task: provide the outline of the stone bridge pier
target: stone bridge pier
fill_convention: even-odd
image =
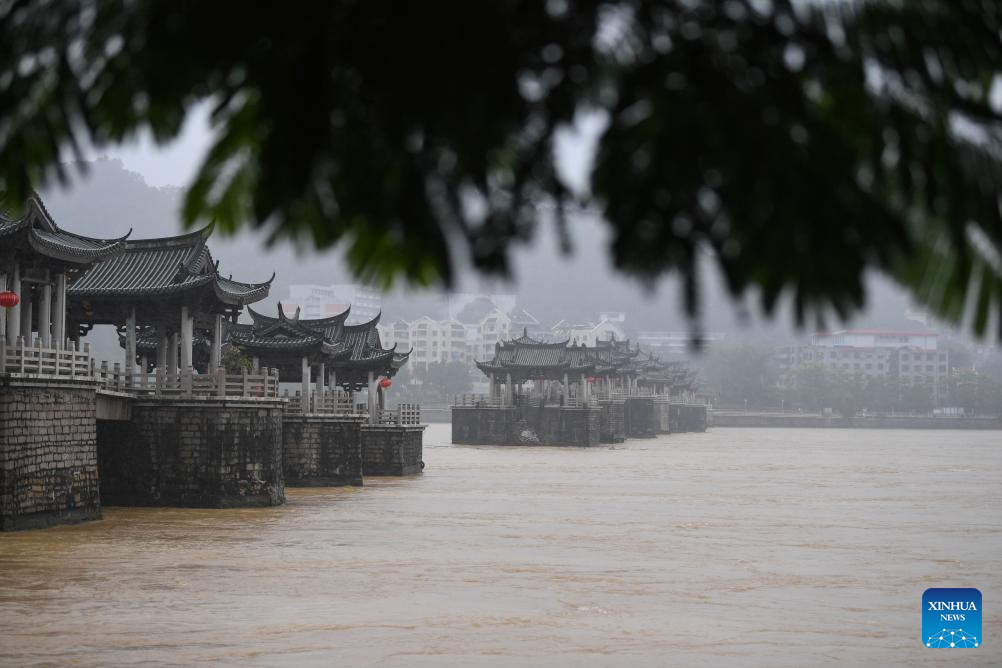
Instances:
[[[285,491],[282,456],[283,432],[282,414],[283,402],[277,399],[224,398],[193,398],[185,400],[136,399],[132,402],[129,420],[98,420],[97,425],[97,449],[102,500],[108,505],[143,506],[177,506],[223,508],[269,506],[284,503]]]
[[[68,379],[59,380],[5,377],[0,376],[0,531],[27,529],[101,518],[95,418],[96,410],[96,391],[94,382]]]

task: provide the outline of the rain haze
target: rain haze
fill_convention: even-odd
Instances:
[[[498,3],[356,3],[227,6],[79,1],[0,5],[0,620],[0,666],[843,666],[1002,666],[1002,11],[980,0],[842,3],[775,0]]]

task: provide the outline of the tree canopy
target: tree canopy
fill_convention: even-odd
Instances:
[[[0,1],[0,187],[14,203],[53,176],[69,178],[59,160],[82,145],[108,146],[148,128],[159,142],[172,139],[198,101],[211,101],[215,140],[187,193],[182,215],[189,226],[212,218],[224,230],[263,225],[280,237],[305,237],[321,248],[344,242],[353,271],[386,284],[401,279],[423,284],[450,283],[460,253],[485,272],[506,272],[511,244],[529,238],[549,210],[571,241],[565,213],[581,206],[599,214],[613,228],[611,251],[618,269],[649,283],[670,272],[682,276],[687,312],[699,312],[698,265],[714,262],[735,297],[754,290],[767,314],[789,293],[798,319],[829,310],[846,317],[864,304],[866,270],[877,269],[895,277],[936,314],[958,322],[973,305],[973,330],[983,334],[1002,301],[1002,215],[1000,211],[1000,90],[1002,7],[995,0],[706,0],[579,0],[391,3],[338,0],[322,3],[253,3],[140,0]],[[587,191],[574,190],[557,166],[555,138],[589,114],[602,122]]]

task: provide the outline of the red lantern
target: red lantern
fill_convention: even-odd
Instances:
[[[9,291],[0,292],[0,307],[7,309],[13,308],[19,304],[19,297],[15,292]]]
[[[592,384],[596,382],[598,380],[594,377],[588,377],[587,380],[587,382]]]
[[[387,389],[392,386],[392,381],[388,378],[384,378],[379,381],[379,387],[383,389]]]

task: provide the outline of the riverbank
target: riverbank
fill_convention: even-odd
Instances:
[[[710,427],[719,428],[843,428],[866,429],[925,429],[948,430],[995,430],[1002,429],[1002,420],[998,417],[928,416],[905,416],[875,415],[846,418],[836,415],[728,411],[710,410]]]

